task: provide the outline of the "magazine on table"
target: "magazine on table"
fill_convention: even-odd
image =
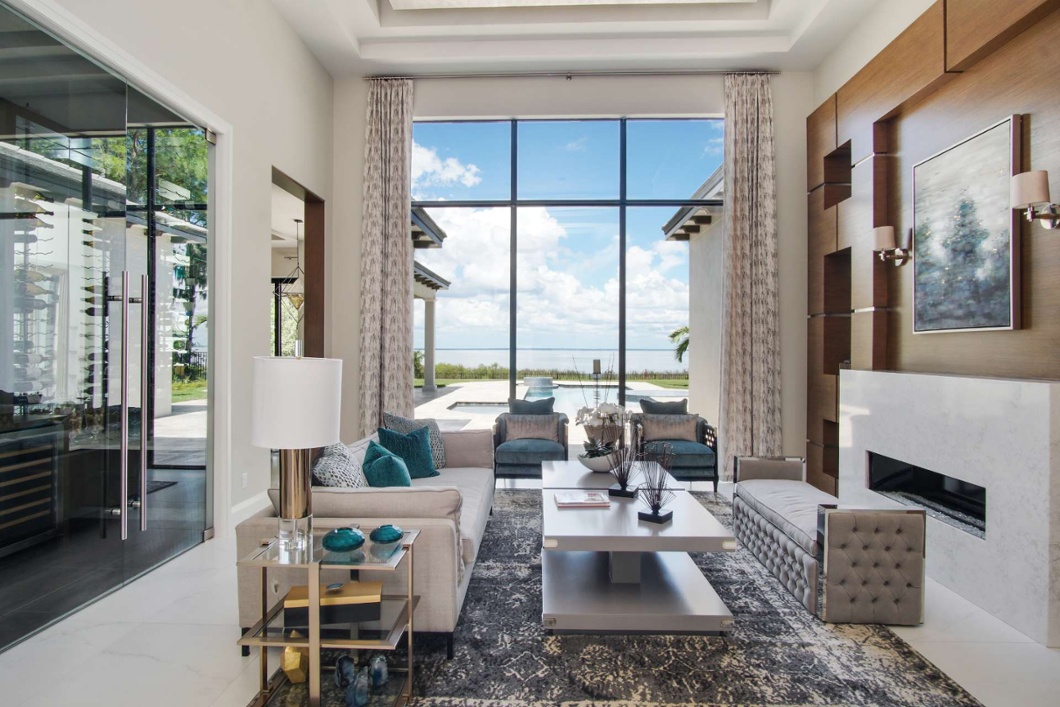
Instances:
[[[554,493],[557,508],[609,508],[611,504],[610,499],[606,491],[597,491],[558,491]]]

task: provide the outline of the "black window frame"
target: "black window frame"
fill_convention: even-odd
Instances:
[[[412,207],[428,209],[455,208],[484,208],[507,207],[510,213],[509,302],[509,397],[515,398],[517,383],[517,319],[518,297],[517,281],[518,209],[524,207],[567,208],[574,207],[592,208],[596,207],[617,208],[619,216],[619,322],[618,369],[618,403],[624,407],[626,390],[626,345],[627,243],[626,220],[627,209],[641,207],[672,207],[677,209],[701,206],[722,207],[724,199],[630,199],[627,195],[627,127],[630,122],[647,121],[688,121],[725,120],[716,116],[686,117],[677,118],[644,116],[640,118],[562,118],[446,120],[415,120],[414,124],[427,124],[510,123],[510,190],[508,199],[428,200],[412,200]],[[518,128],[520,124],[536,122],[619,122],[619,197],[614,199],[518,199]]]

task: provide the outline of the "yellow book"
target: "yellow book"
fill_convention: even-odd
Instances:
[[[320,592],[320,606],[340,606],[362,604],[381,603],[382,582],[366,582],[354,581],[345,583],[333,590],[328,589],[329,585],[321,585]],[[303,608],[308,607],[308,585],[299,585],[291,588],[284,600],[284,609]]]

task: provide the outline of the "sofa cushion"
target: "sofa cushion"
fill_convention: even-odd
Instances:
[[[688,414],[688,399],[686,398],[680,401],[658,401],[651,398],[643,398],[639,401],[642,412],[646,414]]]
[[[446,456],[447,466],[467,468],[476,467],[492,469],[493,465],[494,441],[492,431],[488,429],[449,431],[443,433],[442,437],[446,450]]]
[[[563,445],[555,441],[539,439],[518,439],[502,443],[497,446],[495,456],[498,464],[530,464],[539,463],[546,460],[562,460],[564,452]]]
[[[674,454],[672,467],[707,467],[714,466],[716,459],[714,451],[706,445],[696,442],[676,440],[658,440],[644,443],[645,452],[657,452],[657,445],[668,443],[672,445]]]
[[[396,486],[407,487],[411,485],[411,478],[405,462],[398,456],[378,443],[370,442],[365,457],[363,469],[370,486],[375,487],[392,487]]]
[[[491,469],[449,467],[443,471],[439,477],[430,479],[413,479],[413,487],[418,490],[425,490],[435,486],[456,487],[462,499],[462,505],[458,523],[461,540],[461,555],[464,565],[468,566],[475,560],[485,529],[493,502],[493,486],[495,482]]]
[[[515,398],[509,398],[509,412],[514,415],[545,415],[552,414],[554,410],[555,397],[551,397],[537,400],[527,400]]]
[[[454,487],[438,485],[436,480],[436,486],[421,488],[395,487],[363,488],[358,489],[314,487],[312,491],[312,505],[314,517],[344,519],[370,518],[387,519],[398,517],[425,518],[447,518],[459,524],[461,515],[462,499],[459,490]],[[275,510],[278,514],[279,489],[272,488],[267,492]]]
[[[434,465],[429,441],[430,435],[429,428],[422,427],[405,434],[384,428],[378,428],[381,445],[404,461],[411,478],[420,478],[435,477],[439,473]]]
[[[662,441],[685,440],[696,443],[699,419],[697,415],[659,414],[647,414],[640,417],[642,437],[645,441],[653,441],[658,440]]]
[[[815,556],[818,550],[817,537],[818,506],[824,504],[837,504],[837,498],[802,481],[765,479],[753,479],[736,483],[735,494],[749,506],[769,521],[808,553]]]
[[[408,434],[415,430],[426,427],[429,432],[429,441],[432,459],[435,469],[443,469],[446,465],[445,449],[438,423],[433,419],[410,419],[384,412],[383,418],[385,428],[404,434]]]
[[[314,464],[312,470],[313,479],[321,485],[327,487],[341,487],[356,488],[367,487],[368,483],[360,463],[355,460],[348,447],[342,444],[335,444],[325,448],[322,455]]]

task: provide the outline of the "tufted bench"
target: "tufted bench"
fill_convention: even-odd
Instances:
[[[806,483],[804,459],[737,457],[735,468],[735,489],[733,497],[734,536],[809,610],[828,622],[909,625],[922,624],[926,518],[923,510],[844,508],[835,497]]]

